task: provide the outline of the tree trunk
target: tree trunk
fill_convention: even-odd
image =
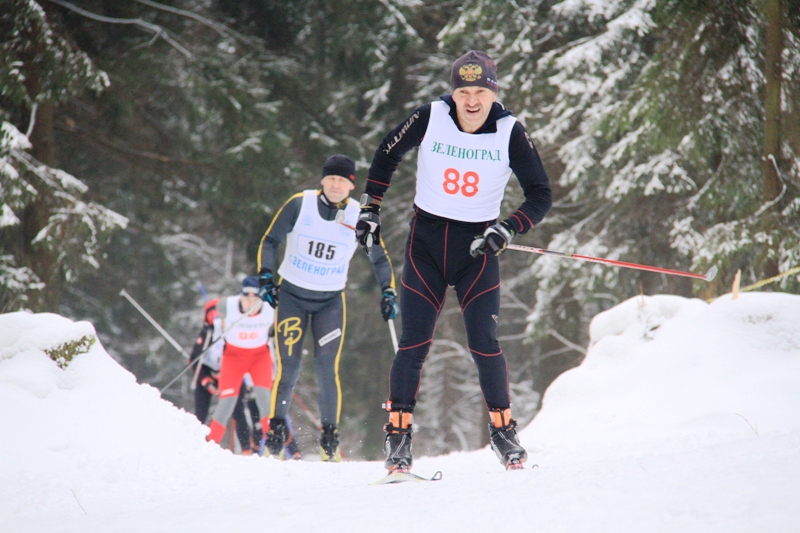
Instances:
[[[771,201],[781,193],[782,186],[778,170],[781,158],[782,71],[783,36],[782,31],[782,0],[766,0],[765,71],[765,111],[764,144],[762,163],[763,186],[762,197],[765,203]],[[768,258],[765,262],[763,268],[765,277],[772,277],[780,273],[776,258]]]
[[[765,113],[764,146],[762,163],[763,183],[763,201],[773,200],[782,190],[780,178],[776,167],[781,160],[780,154],[781,132],[781,115],[782,111],[781,100],[783,39],[782,28],[782,0],[766,0],[765,76],[766,80],[765,93]]]
[[[57,312],[61,282],[57,267],[55,253],[41,245],[34,245],[33,240],[46,225],[52,212],[52,200],[44,189],[40,189],[35,199],[24,211],[21,218],[23,259],[22,263],[28,265],[40,280],[47,285],[43,290],[30,291],[28,304],[31,309],[38,312],[46,311]],[[34,126],[29,139],[32,146],[31,155],[40,162],[52,167],[55,161],[54,128],[54,119],[55,107],[52,103],[42,102],[38,106],[34,119]],[[35,102],[42,90],[42,77],[41,66],[34,59],[43,52],[44,43],[38,42],[31,52],[31,59],[26,62],[25,77],[25,87],[31,100]]]

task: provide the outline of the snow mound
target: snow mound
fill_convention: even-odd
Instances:
[[[59,486],[65,478],[75,481],[69,488],[75,490],[100,483],[111,491],[129,476],[151,478],[155,483],[160,473],[181,464],[189,471],[196,470],[191,463],[198,460],[196,453],[226,453],[217,447],[205,443],[206,428],[193,416],[161,399],[159,391],[148,385],[138,384],[134,376],[111,358],[97,339],[87,352],[79,355],[63,370],[43,351],[84,336],[95,336],[95,330],[89,322],[74,322],[54,314],[20,313],[0,314],[0,427],[5,428],[0,443],[0,454],[4,464],[0,472],[0,500],[3,500],[3,487],[16,486],[17,490],[28,488],[41,494],[43,504],[52,509],[53,502],[47,502],[47,493],[59,493],[56,503],[74,511],[75,501],[63,496],[69,493]],[[31,506],[18,512],[35,512],[36,506]],[[131,453],[136,455],[136,461],[131,462]],[[48,473],[56,475],[49,481]]]
[[[92,338],[96,336],[95,330],[92,324],[84,321],[74,322],[59,315],[48,313],[35,314],[24,312],[17,312],[0,315],[0,360],[7,359],[19,353],[30,350],[39,351],[51,350],[69,342],[76,341],[84,337]]]
[[[712,304],[666,296],[633,299],[598,316],[592,326],[592,343],[586,362],[555,380],[545,397],[544,410],[520,436],[537,468],[505,473],[489,449],[415,459],[415,472],[428,476],[441,469],[445,478],[433,484],[371,485],[384,471],[382,461],[350,461],[336,464],[236,456],[204,440],[207,430],[195,417],[162,400],[154,388],[139,384],[96,343],[62,370],[39,346],[61,343],[87,333],[86,326],[52,315],[0,315],[0,474],[0,520],[2,532],[101,531],[223,531],[235,524],[261,524],[267,519],[272,530],[344,532],[379,528],[403,501],[404,521],[420,531],[473,531],[497,529],[497,513],[487,512],[486,502],[503,501],[505,527],[523,531],[791,531],[799,521],[797,481],[800,475],[800,420],[795,414],[800,398],[800,297],[780,294],[749,294],[736,301],[720,300]]]
[[[725,297],[709,305],[702,301],[671,296],[636,296],[595,317],[590,325],[591,343],[584,364],[559,376],[546,391],[541,412],[520,436],[532,453],[567,453],[586,456],[635,454],[647,451],[673,451],[697,445],[786,432],[800,428],[800,418],[792,406],[800,405],[800,391],[796,380],[800,373],[800,297],[786,294],[746,293],[736,300]]]

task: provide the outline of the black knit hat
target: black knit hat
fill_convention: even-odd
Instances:
[[[347,178],[353,183],[355,183],[355,164],[354,160],[347,156],[340,154],[336,154],[327,158],[323,166],[322,173],[322,177],[333,175],[341,176]]]
[[[497,68],[495,62],[489,55],[484,52],[471,50],[456,60],[453,64],[451,72],[451,92],[459,88],[469,86],[476,86],[488,88],[496,93],[499,88],[497,77]]]
[[[251,295],[257,293],[259,288],[259,281],[258,277],[250,275],[244,278],[242,282],[241,294],[246,294]]]

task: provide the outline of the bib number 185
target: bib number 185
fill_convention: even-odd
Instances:
[[[308,243],[308,255],[311,256],[322,259],[332,260],[335,256],[336,246],[332,244],[326,244],[322,242],[310,241]]]
[[[461,194],[466,197],[474,197],[478,192],[478,186],[480,179],[477,173],[470,171],[465,172],[462,176],[457,169],[451,168],[447,168],[444,173],[443,187],[446,194],[452,195]]]

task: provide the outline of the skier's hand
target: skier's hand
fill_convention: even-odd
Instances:
[[[396,318],[399,310],[399,306],[396,300],[397,295],[395,290],[392,288],[388,288],[383,291],[381,302],[381,312],[382,316],[385,321]]]
[[[501,222],[488,227],[483,234],[475,237],[470,247],[470,254],[475,258],[488,252],[498,255],[504,251],[516,232],[505,222]]]
[[[212,395],[218,395],[217,380],[210,376],[206,376],[201,380],[200,385],[208,391]]]
[[[379,213],[380,209],[380,204],[371,197],[365,194],[361,197],[361,209],[355,229],[357,240],[367,254],[370,255],[372,246],[375,243],[380,242],[380,225],[381,225]]]
[[[263,267],[259,273],[259,289],[257,293],[261,300],[268,303],[271,307],[276,308],[278,304],[280,287],[275,284],[271,270],[264,268]]]

